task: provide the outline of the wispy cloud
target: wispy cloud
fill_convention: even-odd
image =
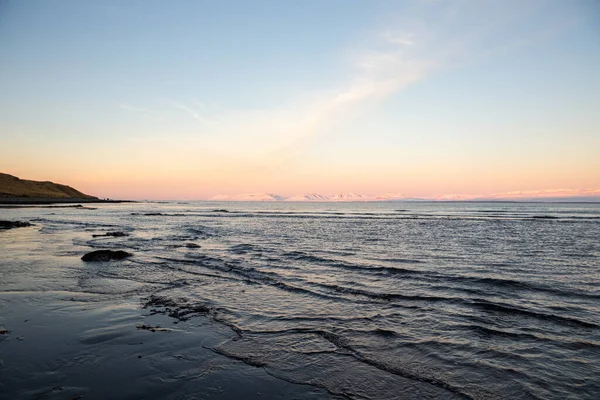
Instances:
[[[150,116],[156,115],[150,110],[145,108],[134,106],[130,104],[126,103],[121,103],[117,105],[117,106],[122,109],[133,112],[143,114]]]
[[[414,33],[408,33],[400,34],[396,32],[392,31],[384,31],[382,34],[383,39],[389,43],[398,45],[407,46],[414,46],[415,44],[414,37]]]
[[[230,109],[217,112],[204,102],[167,99],[168,104],[200,124],[206,134],[188,138],[186,145],[200,147],[210,153],[215,166],[222,173],[229,172],[232,176],[241,171],[247,174],[251,172],[257,175],[279,170],[285,163],[292,163],[322,136],[340,134],[341,130],[333,128],[361,117],[376,105],[402,93],[405,89],[447,68],[466,63],[470,60],[504,47],[507,43],[499,38],[498,31],[507,32],[515,19],[523,21],[523,15],[536,10],[533,6],[504,7],[504,3],[484,2],[417,2],[409,20],[402,17],[390,19],[387,24],[373,31],[352,49],[342,49],[340,55],[345,54],[347,62],[338,74],[349,78],[335,86],[321,88],[302,102],[295,101],[293,106],[279,104],[271,108]],[[510,41],[522,36],[516,31],[506,39]]]
[[[171,101],[171,104],[176,108],[180,110],[184,111],[190,116],[201,124],[205,125],[211,122],[206,118],[201,115],[193,109],[179,102],[175,101]]]

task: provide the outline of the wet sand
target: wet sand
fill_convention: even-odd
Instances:
[[[199,315],[185,321],[155,312],[161,307],[143,307],[147,301],[141,285],[116,278],[98,278],[98,274],[108,268],[110,263],[83,263],[80,258],[89,248],[74,244],[72,234],[40,234],[40,225],[0,231],[0,247],[2,254],[0,265],[0,399],[283,399],[307,399],[336,398],[319,388],[291,383],[272,375],[267,368],[253,366],[217,353],[215,347],[238,336],[230,327],[216,322],[209,316]],[[91,233],[85,232],[81,237],[91,237]],[[90,285],[89,280],[93,275],[95,284]],[[114,265],[125,268],[118,260]],[[47,252],[49,242],[52,254]]]
[[[220,343],[236,336],[229,328],[201,317],[181,322],[161,314],[149,315],[150,311],[134,301],[89,301],[89,294],[82,298],[73,292],[0,292],[0,329],[10,330],[0,336],[0,399],[130,399],[153,398],[176,399],[309,399],[334,398],[323,390],[309,386],[290,383],[270,375],[267,369],[248,365],[215,353],[212,349]],[[158,326],[164,329],[143,329]]]

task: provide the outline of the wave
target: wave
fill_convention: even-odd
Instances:
[[[435,277],[442,281],[448,281],[472,283],[480,285],[492,286],[505,289],[509,289],[531,291],[544,292],[560,296],[571,297],[569,298],[578,297],[596,299],[600,299],[600,295],[578,291],[556,288],[551,287],[536,283],[520,281],[502,278],[453,275],[445,275],[439,274],[430,276]]]
[[[572,317],[567,317],[554,314],[548,314],[516,307],[503,304],[496,303],[481,299],[476,299],[469,302],[472,306],[488,311],[512,315],[522,316],[545,320],[562,324],[587,328],[600,328],[600,325],[587,321],[582,320]]]
[[[339,333],[327,329],[305,328],[290,328],[290,329],[268,332],[257,332],[254,334],[273,334],[280,335],[283,333],[288,334],[311,334],[322,338],[333,345],[337,348],[336,352],[340,354],[350,356],[360,363],[365,364],[387,373],[414,381],[426,383],[434,386],[466,399],[475,399],[464,390],[440,378],[435,376],[430,372],[422,370],[415,371],[414,366],[411,369],[402,367],[399,365],[390,365],[379,360],[355,348],[346,337]],[[251,355],[245,355],[238,352],[226,350],[229,342],[217,347],[217,351],[221,354],[238,359],[242,361],[260,365],[264,367],[272,364],[276,364],[276,360],[262,359],[259,360]],[[344,395],[353,395],[344,390]],[[247,332],[242,330],[242,336]]]
[[[191,234],[195,235],[195,239],[207,239],[214,238],[220,236],[214,229],[206,226],[198,225],[194,225],[192,226],[188,225],[183,228]]]
[[[236,254],[259,253],[266,252],[271,252],[271,250],[265,248],[254,244],[242,243],[243,244],[239,244],[229,247],[228,251],[233,253]]]
[[[330,284],[311,282],[311,285],[317,286],[340,293],[363,296],[375,299],[386,300],[386,301],[397,300],[424,301],[453,301],[455,298],[451,298],[428,295],[410,295],[394,293],[383,293],[337,285],[335,284]]]

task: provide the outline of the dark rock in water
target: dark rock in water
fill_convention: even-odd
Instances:
[[[151,295],[147,302],[143,306],[143,308],[148,308],[153,307],[150,312],[151,315],[158,314],[162,314],[167,315],[180,321],[186,321],[193,317],[200,315],[205,315],[211,312],[211,308],[201,304],[191,304],[184,298],[177,299],[178,301],[161,296]]]
[[[121,250],[116,251],[110,250],[98,250],[85,254],[81,259],[86,262],[101,261],[121,260],[128,257],[132,256],[132,254]]]
[[[34,225],[30,223],[22,221],[0,221],[0,229],[9,229],[23,227],[28,227]]]
[[[162,216],[165,214],[158,212],[150,212],[141,214],[136,212],[131,213],[132,216],[141,216],[139,215],[148,216]]]
[[[163,328],[157,325],[158,326],[154,326],[143,324],[139,325],[138,325],[135,327],[139,330],[148,330],[152,332],[161,331],[168,332],[173,330],[167,328]],[[141,358],[141,356],[138,356],[138,358]]]
[[[195,243],[186,243],[185,247],[190,248],[200,248],[201,246]]]
[[[129,234],[124,232],[116,231],[114,232],[108,232],[104,234],[97,234],[91,235],[94,237],[122,237],[129,236]]]

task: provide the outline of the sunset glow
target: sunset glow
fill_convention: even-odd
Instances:
[[[600,47],[596,8],[589,2],[540,1],[476,2],[321,2],[281,3],[277,2],[237,3],[235,14],[230,6],[200,2],[186,3],[151,2],[141,7],[129,2],[52,2],[9,2],[4,6],[0,40],[4,60],[0,65],[0,171],[25,178],[65,183],[99,197],[139,199],[187,199],[232,198],[243,193],[273,193],[285,197],[317,193],[330,194],[354,192],[373,198],[387,194],[433,199],[522,198],[598,195],[600,184],[600,79]]]

